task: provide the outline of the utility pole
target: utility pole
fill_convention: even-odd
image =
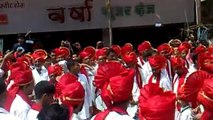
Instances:
[[[201,24],[202,20],[201,22],[201,0],[195,0],[196,14],[196,23],[197,25]]]
[[[109,39],[109,46],[111,46],[113,42],[113,38],[112,35],[113,37],[112,28],[112,11],[111,4],[111,0],[107,0],[106,2],[106,6],[108,18],[108,25]]]

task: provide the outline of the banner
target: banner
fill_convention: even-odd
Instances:
[[[0,0],[0,34],[26,33],[27,31],[38,32],[61,31],[65,31],[87,29],[92,29],[107,28],[108,24],[107,19],[107,8],[105,0]],[[155,23],[169,24],[176,23],[190,22],[194,22],[194,0],[111,0],[112,14],[112,27],[125,27],[134,26],[155,25]]]

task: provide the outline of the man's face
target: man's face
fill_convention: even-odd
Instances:
[[[27,95],[31,95],[33,91],[34,87],[34,82],[32,80],[32,82],[25,86],[25,90]]]
[[[160,74],[161,70],[159,69],[152,68],[153,75],[156,76]]]
[[[44,63],[39,60],[35,60],[34,63],[35,67],[39,69],[40,68],[42,67],[43,64]]]
[[[86,64],[90,65],[91,59],[88,57],[84,57],[86,58],[82,59],[82,62]]]
[[[80,72],[80,67],[79,63],[76,62],[75,65],[71,66],[71,69],[70,69],[72,73],[76,75],[77,74]]]
[[[108,60],[117,60],[117,56],[115,52],[110,52],[108,56],[107,57]]]
[[[104,56],[99,56],[97,62],[98,60],[98,64],[106,62],[106,57]]]
[[[19,38],[17,39],[19,43],[23,43],[24,42],[24,38]]]
[[[44,94],[43,98],[44,102],[43,106],[45,106],[50,104],[54,102],[53,96],[55,95],[51,94]]]

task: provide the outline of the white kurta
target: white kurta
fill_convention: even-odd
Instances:
[[[161,72],[161,74],[159,86],[160,87],[167,91],[172,91],[172,83],[168,77],[165,73],[166,72]],[[149,75],[146,80],[147,85],[149,82],[149,78],[150,80],[151,75]],[[156,79],[155,80],[153,76],[152,83],[156,83],[157,82]]]
[[[176,73],[174,76],[173,83],[173,91],[177,96],[179,82],[179,77]]]
[[[138,98],[140,94],[140,90],[137,83],[136,76],[134,76],[134,80],[133,84],[132,95],[134,101],[137,102],[138,102]],[[128,113],[132,118],[135,117],[136,113],[137,113],[138,105],[133,105],[129,104],[127,110]]]
[[[10,113],[19,118],[22,120],[27,120],[27,115],[30,109],[31,109],[30,105],[23,100],[19,95],[16,95],[16,96],[11,105],[10,109]]]
[[[148,76],[152,75],[152,70],[150,65],[148,61],[145,62],[145,60],[143,65],[138,64],[141,66],[141,69],[139,69],[141,72],[141,74],[143,82],[143,86],[148,83],[147,82],[146,80]]]
[[[128,115],[120,115],[119,113],[115,112],[111,112],[106,116],[105,120],[135,120]],[[93,119],[97,116],[95,116],[90,120],[95,120]]]
[[[41,69],[41,73],[40,75],[36,69],[33,69],[32,72],[35,83],[34,82],[35,86],[38,82],[46,80],[47,82],[48,80],[48,71],[47,70],[43,65]]]
[[[79,76],[78,79],[80,83],[81,83],[85,90],[85,94],[83,107],[82,109],[78,114],[81,119],[86,119],[90,117],[91,116],[89,110],[90,106],[92,106],[92,102],[91,95],[90,91],[91,92],[89,84],[87,79],[85,75],[79,73],[78,76]]]
[[[77,114],[73,113],[71,118],[69,119],[72,120],[82,120]]]
[[[37,117],[37,116],[39,112],[40,111],[38,111],[31,109],[30,110],[28,113],[27,118],[29,120],[38,120]]]
[[[0,120],[22,120],[20,119],[19,118],[14,116],[4,109],[5,108],[0,107]]]
[[[86,69],[89,81],[89,84],[91,92],[90,91],[91,95],[91,98],[94,103],[95,99],[95,95],[96,97],[95,93],[95,89],[96,89],[94,85],[93,84],[94,79],[95,69],[91,69],[87,67],[84,68]]]
[[[192,110],[191,107],[187,106],[183,108],[182,107],[180,113],[176,116],[175,120],[193,120],[192,114]]]

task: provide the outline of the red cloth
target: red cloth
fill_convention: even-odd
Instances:
[[[212,77],[212,75],[211,75],[205,71],[203,71],[199,70],[199,71],[194,72],[187,77],[184,87],[184,93],[186,96],[186,100],[190,102],[196,103],[197,101],[197,97],[198,93],[201,89],[203,85],[205,79],[213,78]]]
[[[48,55],[46,51],[42,49],[37,49],[37,50],[33,52],[32,57],[34,60],[38,60],[44,62]]]
[[[161,55],[156,55],[149,57],[148,60],[150,64],[150,66],[154,69],[158,69],[159,70],[165,67],[166,67],[167,59]]]
[[[82,52],[81,51],[79,55],[81,59],[83,59],[91,57],[91,54],[89,52],[83,51]]]
[[[75,82],[79,79],[74,75],[70,73],[64,73],[66,74],[62,75],[58,82],[57,82],[55,86],[56,90],[55,95],[56,98],[60,97],[62,91],[65,87],[65,86]]]
[[[121,115],[127,115],[129,114],[125,111],[127,110],[124,110],[118,107],[111,107],[102,112],[97,114],[94,119],[95,120],[105,120],[105,119],[110,112],[116,112],[120,114]]]
[[[95,48],[91,46],[88,46],[84,48],[83,51],[86,52],[90,53],[90,57],[93,58],[95,58],[96,49]]]
[[[106,49],[101,48],[103,49],[98,49],[96,52],[96,58],[97,60],[100,56],[104,56],[102,57],[106,56]]]
[[[31,108],[34,110],[39,112],[40,110],[41,112],[42,106],[42,105],[38,103],[34,103]]]
[[[4,108],[8,111],[10,111],[11,106],[13,102],[16,97],[16,94],[13,94],[9,93],[8,95],[7,93],[6,103],[5,101]],[[24,94],[26,93],[23,93],[20,89],[17,93],[28,105],[32,106],[32,102],[31,101],[28,97],[28,96]]]
[[[206,108],[205,109],[211,112],[213,112],[213,79],[211,78],[209,79],[205,79],[204,83],[202,87],[202,88],[198,94],[198,98],[197,96],[199,102],[203,104],[202,105]]]
[[[95,76],[95,78],[93,84],[97,87],[95,88],[102,89],[104,85],[107,82],[108,83],[111,77],[118,75],[125,70],[125,69],[121,63],[113,61],[109,61],[111,62],[108,62],[100,64],[97,70],[97,72]]]
[[[55,53],[55,54],[57,58],[61,57],[62,58],[67,58],[70,54],[70,50],[66,47],[59,47],[61,48],[57,48],[52,51]]]
[[[85,94],[85,91],[83,87],[80,82],[76,81],[76,82],[70,84],[66,86],[65,87],[62,91],[62,93],[60,97],[62,104],[66,105],[68,107],[73,106],[73,107],[78,105],[82,103],[83,103]]]
[[[177,68],[184,68],[185,66],[185,60],[179,56],[175,56],[170,58],[171,64],[172,67],[176,69]]]
[[[123,58],[124,62],[128,65],[131,64],[135,64],[133,65],[137,64],[137,57],[135,53],[136,52],[131,52],[127,54],[125,54],[124,53]]]
[[[121,49],[119,45],[112,45],[111,47],[115,52],[119,57],[121,54]]]
[[[163,89],[159,88],[159,86],[155,84],[147,84],[141,90],[141,94],[139,98],[139,108],[140,108],[139,112],[139,116],[141,119],[152,120],[172,120],[174,119],[175,111],[175,101],[176,99],[175,94],[170,91],[164,92],[163,93]]]
[[[146,41],[142,42],[139,46],[138,44],[138,48],[137,48],[139,53],[141,53],[151,48],[152,46],[150,42],[149,41]]]
[[[202,115],[200,119],[201,120],[212,120],[213,118],[213,112],[206,110],[202,113]]]
[[[136,77],[136,81],[139,88],[141,89],[143,85],[142,78],[141,74],[139,70],[141,68],[137,63],[135,70],[137,71],[135,73]]]
[[[54,75],[59,76],[62,74],[62,70],[63,70],[61,66],[57,64],[52,65],[48,66],[48,75],[56,74]]]
[[[33,82],[33,78],[31,70],[27,70],[23,71],[16,71],[14,74],[13,81],[14,79],[14,84],[9,88],[8,92],[13,95],[17,94],[19,92],[19,88],[20,86],[24,86],[29,84]]]
[[[131,52],[133,52],[133,45],[130,43],[126,43],[121,49],[121,55],[123,55],[127,54]]]
[[[181,44],[178,48],[179,53],[183,53],[183,51],[186,55],[188,52],[192,47],[192,45],[191,44],[187,42],[185,42],[181,43]]]
[[[203,45],[199,45],[199,46],[195,48],[194,53],[195,54],[199,54],[206,51],[206,47]]]
[[[167,43],[163,43],[165,44],[161,44],[161,45],[157,47],[158,52],[160,53],[165,52],[169,54],[173,53],[172,52],[172,49],[170,45]]]
[[[132,93],[133,84],[134,78],[134,70],[132,69],[128,70],[126,70],[122,73],[118,75],[111,78],[110,79],[109,83],[107,84],[106,89],[102,89],[102,91],[107,91],[108,96],[113,103],[116,102],[120,102],[124,101],[129,100]]]
[[[160,80],[161,76],[160,75],[156,77],[156,83],[152,83],[152,81],[154,77],[154,75],[152,74],[149,79],[148,82],[150,84],[157,84],[159,87],[160,83]]]

